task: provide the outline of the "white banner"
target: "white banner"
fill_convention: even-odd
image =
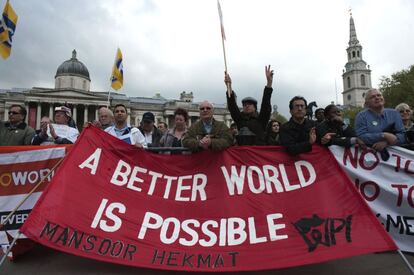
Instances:
[[[38,189],[38,192],[34,192],[6,223],[6,218],[9,214],[27,195],[37,183],[47,176],[47,175],[58,160],[65,156],[66,152],[66,147],[42,148],[40,146],[38,150],[27,150],[28,146],[15,146],[17,147],[0,148],[0,222],[6,225],[0,229],[0,241],[1,249],[4,253],[8,248],[11,241],[17,234],[19,229],[23,224],[46,186],[54,174],[53,172]],[[19,245],[16,245],[15,249],[19,250]],[[20,238],[26,238],[23,234]],[[12,257],[11,253],[7,256]]]
[[[347,173],[355,184],[359,192],[369,205],[380,221],[386,230],[396,242],[400,249],[404,251],[414,252],[414,152],[400,147],[387,147],[390,157],[386,162],[382,160],[380,154],[375,152],[371,148],[364,152],[359,149],[354,147],[347,149],[337,146],[330,146],[330,150],[334,155],[340,165]]]

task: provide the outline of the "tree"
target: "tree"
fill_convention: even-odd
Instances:
[[[344,120],[348,120],[350,126],[354,127],[355,123],[355,118],[358,113],[364,109],[361,107],[351,107],[344,110],[343,109],[343,114]]]
[[[400,71],[393,74],[389,77],[383,76],[380,83],[380,89],[383,93],[384,98],[386,107],[393,108],[397,105],[402,102],[406,103],[412,107],[414,107],[414,65],[411,65],[409,69]]]

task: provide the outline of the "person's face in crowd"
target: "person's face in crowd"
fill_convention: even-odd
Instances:
[[[10,108],[9,113],[8,111],[9,119],[10,124],[15,125],[19,124],[19,123],[23,122],[24,118],[24,117],[21,112],[21,108],[17,106],[13,106],[15,107]]]
[[[272,132],[278,133],[280,128],[280,126],[278,122],[273,122],[272,125],[272,129],[271,127]]]
[[[158,125],[158,129],[163,133],[165,133],[167,130],[166,124],[165,123],[161,123]]]
[[[294,119],[299,121],[304,119],[306,114],[306,106],[304,101],[300,99],[301,100],[297,100],[293,101],[292,107],[293,107],[290,111],[291,114]]]
[[[322,110],[318,110],[315,114],[315,116],[318,122],[322,122],[323,121],[325,117],[324,116],[324,111]]]
[[[61,111],[56,111],[55,114],[54,120],[56,124],[65,125],[67,125],[69,120],[70,119],[66,116],[65,112]]]
[[[245,102],[243,105],[243,112],[246,114],[253,114],[256,110],[254,104],[251,102]]]
[[[208,121],[212,119],[213,115],[213,108],[211,104],[207,102],[202,102],[204,103],[201,103],[199,108],[200,112],[200,119],[203,121]]]
[[[239,133],[238,132],[237,126],[234,126],[230,127],[230,130],[233,136],[235,136]]]
[[[409,121],[411,118],[412,114],[412,110],[409,108],[402,108],[399,110],[401,118],[404,121]]]
[[[151,132],[153,130],[154,126],[154,122],[151,120],[144,120],[142,126],[143,130],[146,132]]]
[[[186,124],[186,122],[184,116],[182,115],[177,114],[175,117],[175,124],[176,128],[181,128],[179,129],[185,128]]]
[[[127,119],[127,114],[126,110],[123,106],[119,106],[115,108],[114,112],[114,116],[116,123],[120,123],[118,124],[124,123]]]
[[[342,123],[343,122],[342,113],[340,109],[336,107],[334,107],[330,109],[327,115],[327,120],[334,122]]]
[[[376,109],[380,109],[384,107],[384,99],[381,93],[377,90],[374,90],[370,92],[367,99],[366,104],[368,108]]]
[[[108,125],[112,123],[112,118],[108,110],[103,108],[99,110],[99,122],[103,125]]]

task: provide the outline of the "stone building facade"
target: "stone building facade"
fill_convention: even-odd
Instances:
[[[97,120],[99,107],[107,105],[109,92],[104,92],[90,91],[90,85],[91,81],[87,67],[77,59],[75,49],[72,53],[72,58],[62,63],[58,68],[55,77],[55,88],[44,88],[34,87],[30,89],[0,89],[0,120],[8,121],[8,112],[11,105],[16,104],[25,105],[28,112],[26,120],[29,125],[37,130],[40,126],[41,117],[46,116],[53,118],[53,111],[56,106],[66,105],[72,109],[73,117],[76,122],[79,129],[81,129],[84,122],[89,121]],[[125,94],[110,92],[110,107],[120,103],[126,105],[129,113],[128,122],[132,125],[138,126],[144,112],[150,111],[154,113],[157,122],[165,121],[169,126],[173,126],[174,121],[173,116],[174,111],[178,106],[188,110],[190,117],[189,124],[194,123],[199,117],[198,103],[193,102],[193,92],[181,92],[179,99],[168,100],[163,97],[158,93],[153,97],[130,97]],[[214,104],[215,108],[215,119],[223,121],[229,126],[232,120],[225,104]]]
[[[362,47],[357,38],[355,26],[353,18],[351,13],[350,22],[350,37],[347,50],[346,48],[348,61],[345,66],[342,77],[343,77],[343,105],[350,107],[363,107],[365,100],[365,93],[372,87],[371,80],[371,71],[369,65],[363,60],[362,55]]]

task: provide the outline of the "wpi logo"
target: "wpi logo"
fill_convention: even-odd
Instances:
[[[345,218],[321,218],[315,214],[310,218],[303,218],[299,220],[293,224],[294,226],[302,237],[308,247],[308,252],[313,252],[319,244],[329,247],[337,244],[337,237],[339,233],[344,234],[345,239],[348,243],[352,242],[351,237],[351,229],[352,215],[350,215]]]

